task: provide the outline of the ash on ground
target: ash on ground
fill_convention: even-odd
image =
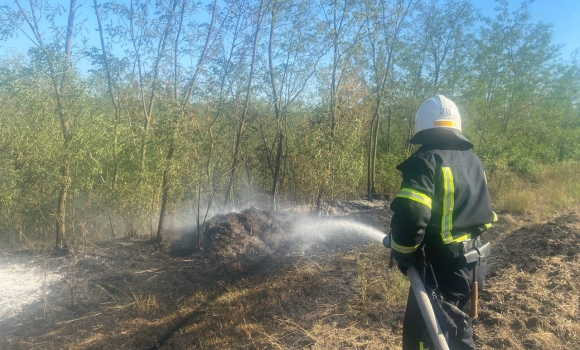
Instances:
[[[34,256],[32,258],[28,254],[20,255],[11,255],[0,256],[0,323],[9,318],[17,315],[22,312],[25,307],[45,298],[53,285],[63,279],[64,275],[61,271],[65,266],[56,266],[53,262],[42,256]]]

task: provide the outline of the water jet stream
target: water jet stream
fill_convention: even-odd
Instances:
[[[298,223],[295,227],[294,231],[297,235],[315,238],[324,239],[331,234],[347,234],[355,232],[366,236],[375,241],[382,242],[386,234],[380,230],[359,222],[344,220],[306,220],[306,221]]]

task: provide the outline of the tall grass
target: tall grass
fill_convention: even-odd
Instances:
[[[494,208],[511,213],[522,214],[529,214],[540,219],[576,208],[580,205],[580,163],[562,163],[542,167],[535,173],[526,177],[522,177],[508,171],[494,174],[489,184]]]

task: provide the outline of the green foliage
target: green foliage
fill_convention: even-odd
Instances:
[[[572,170],[580,160],[580,65],[577,58],[561,61],[549,25],[533,22],[526,4],[511,14],[506,2],[502,0],[494,18],[479,19],[473,6],[462,0],[414,2],[400,1],[347,1],[343,3],[296,1],[267,3],[260,13],[257,2],[227,2],[219,6],[213,28],[207,20],[210,16],[194,16],[195,11],[212,11],[212,6],[186,1],[173,12],[161,2],[136,1],[131,5],[112,2],[100,6],[108,66],[101,47],[85,47],[76,39],[71,63],[84,54],[91,64],[86,73],[78,73],[65,59],[59,13],[47,6],[47,36],[42,45],[22,22],[24,18],[15,5],[3,5],[0,17],[0,38],[26,33],[35,43],[27,55],[2,60],[0,68],[0,239],[17,240],[20,230],[32,239],[43,240],[54,230],[55,206],[62,183],[70,183],[67,210],[67,228],[99,240],[108,236],[110,213],[118,232],[148,234],[155,230],[165,189],[169,216],[186,211],[189,225],[194,221],[191,213],[211,212],[223,204],[232,164],[237,164],[231,193],[233,206],[266,205],[272,195],[278,142],[282,136],[278,195],[280,204],[309,203],[360,196],[366,193],[368,178],[373,177],[377,193],[396,193],[401,177],[395,167],[416,149],[407,143],[413,132],[415,112],[421,101],[435,93],[443,93],[457,102],[463,116],[463,129],[485,163],[494,201],[504,208],[520,212],[542,210],[527,203],[546,203],[551,210],[577,204],[566,193],[577,195]],[[257,55],[251,89],[248,95],[253,39],[257,34]],[[234,163],[234,148],[242,115],[246,116],[240,136],[241,146]],[[371,145],[377,145],[375,171],[368,169]],[[546,201],[536,193],[538,187],[555,195]],[[70,175],[63,175],[64,160],[69,161]],[[561,190],[551,179],[557,179],[565,185]],[[248,110],[244,115],[245,97],[249,96]],[[370,127],[378,119],[379,130]]]
[[[402,179],[401,174],[396,168],[397,165],[404,161],[404,154],[398,153],[399,154],[391,153],[384,153],[379,160],[380,167],[377,172],[377,174],[380,179],[378,182],[381,186],[380,188],[377,188],[377,192],[382,193],[394,194],[398,192]]]

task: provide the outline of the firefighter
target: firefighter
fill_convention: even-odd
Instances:
[[[462,134],[460,114],[455,103],[442,95],[435,95],[422,103],[417,112],[415,120],[415,133],[409,143],[422,145],[416,152],[397,167],[403,177],[401,188],[390,206],[394,213],[391,223],[390,245],[399,269],[405,274],[409,266],[415,266],[423,276],[426,289],[446,302],[456,307],[466,315],[472,315],[471,295],[474,282],[478,282],[480,290],[484,285],[487,266],[484,258],[467,264],[462,256],[482,246],[480,235],[497,220],[497,215],[492,211],[484,168],[480,158],[471,151],[473,144]],[[410,290],[403,325],[403,349],[427,349],[430,345],[428,333],[416,300]],[[450,349],[475,349],[472,328],[472,318],[468,316],[463,324],[448,332],[447,341]],[[449,330],[446,324],[440,327]]]

